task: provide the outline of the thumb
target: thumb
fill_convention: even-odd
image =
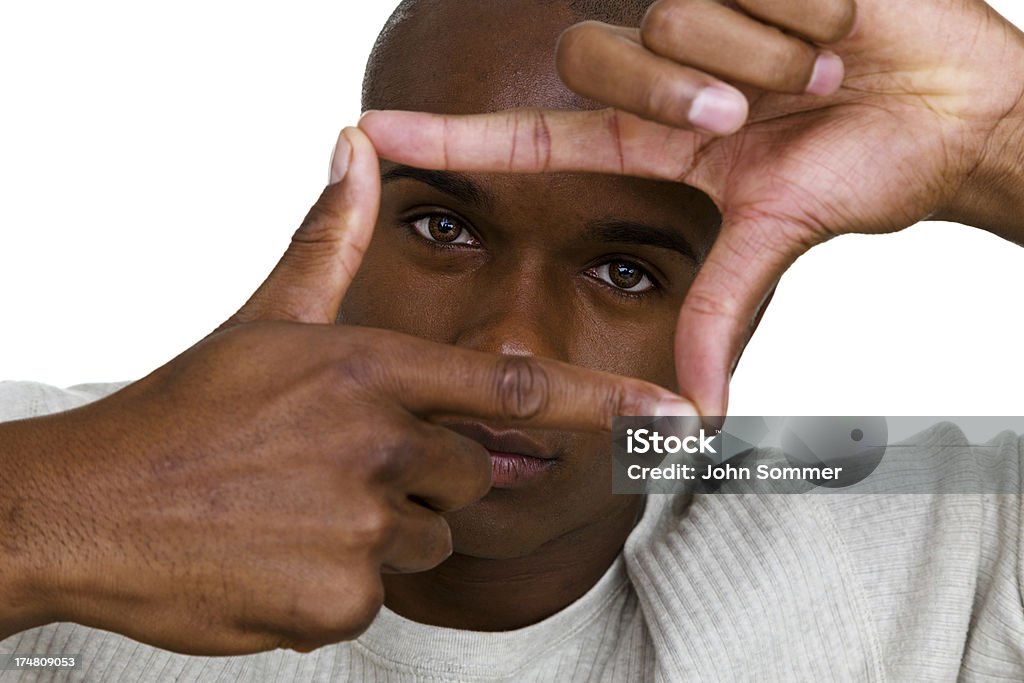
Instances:
[[[272,272],[247,302],[222,328],[254,320],[279,320],[310,323],[333,323],[342,300],[358,269],[370,241],[377,218],[380,201],[380,171],[378,157],[370,140],[358,128],[345,128],[339,136],[332,161],[330,182],[293,236],[290,245]]]
[[[675,355],[680,393],[695,402],[702,416],[726,416],[729,383],[736,364],[753,331],[763,308],[782,275],[797,258],[813,246],[813,240],[793,236],[801,234],[782,219],[731,220],[726,214],[722,229],[707,259],[688,292],[679,316],[675,342]]]

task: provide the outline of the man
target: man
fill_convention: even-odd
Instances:
[[[362,124],[387,161],[379,174],[373,149],[359,130],[342,133],[330,185],[276,271],[226,328],[144,380],[77,412],[5,426],[12,452],[38,453],[42,466],[25,460],[27,493],[8,510],[6,531],[39,531],[51,554],[23,550],[32,537],[8,532],[5,543],[24,559],[6,567],[12,630],[52,621],[75,621],[192,654],[231,654],[283,646],[303,651],[345,639],[309,654],[279,651],[239,658],[189,659],[71,623],[34,628],[4,643],[9,652],[81,653],[87,678],[446,679],[452,680],[907,679],[1020,674],[1019,498],[714,496],[673,509],[667,499],[611,496],[606,436],[583,436],[611,414],[685,414],[686,406],[658,389],[524,357],[546,357],[676,387],[671,339],[679,307],[705,275],[720,217],[706,197],[680,184],[584,175],[513,176],[423,171],[429,166],[524,170],[567,168],[637,171],[631,145],[606,147],[608,115],[577,114],[572,129],[603,144],[566,148],[569,125],[555,114],[525,116],[528,146],[516,134],[516,116],[483,120],[493,139],[466,147],[476,119],[448,121],[443,145],[430,144],[436,119],[372,114]],[[581,14],[638,26],[647,8],[642,4],[420,2],[405,4],[383,35],[368,70],[367,105],[459,114],[527,106],[591,109],[594,105],[562,88],[549,60],[549,45]],[[616,140],[647,143],[647,173],[668,175],[649,141],[660,135],[664,161],[695,140],[623,116]],[[726,214],[726,245],[737,239],[726,192],[751,186],[735,166],[729,184],[715,184],[720,158],[743,159],[724,142],[694,181],[704,180]],[[591,24],[587,40],[563,42],[563,70],[581,50],[617,47],[648,57],[649,46],[604,29],[595,43]],[[40,484],[51,482],[57,462],[67,468],[66,505],[40,527]],[[793,68],[804,73],[776,87],[830,93],[839,83],[816,78],[817,52]],[[709,415],[724,400],[706,377],[689,389]],[[702,130],[727,133],[738,125],[725,104]],[[285,457],[269,446],[283,440],[297,452],[335,451],[337,459]],[[97,458],[86,465],[53,457],[64,441]],[[863,3],[861,31],[885,22],[879,7]],[[949,430],[931,435],[929,443],[965,448]],[[1007,461],[1020,460],[1019,440],[1000,442]],[[825,39],[846,36],[853,18],[844,15]],[[440,563],[448,549],[438,510],[450,526],[453,556]],[[339,434],[329,428],[340,419],[355,427]],[[636,103],[592,93],[625,109]],[[952,202],[957,187],[935,192]],[[44,574],[29,582],[25,565]]]

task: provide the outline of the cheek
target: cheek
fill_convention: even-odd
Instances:
[[[337,320],[338,324],[355,325],[387,329],[443,343],[452,343],[459,305],[458,288],[444,278],[423,272],[408,263],[387,239],[375,236],[364,258],[363,262],[342,303]]]
[[[674,332],[677,308],[674,303],[660,302],[636,311],[627,311],[627,314],[589,311],[578,326],[573,343],[573,363],[615,374],[638,378],[675,391],[677,384],[673,354]]]
[[[592,284],[584,280],[555,283],[545,296],[536,296],[543,282],[531,277],[522,282],[502,280],[485,267],[473,273],[473,268],[442,269],[435,260],[428,266],[409,256],[409,247],[392,227],[379,226],[362,265],[343,302],[338,317],[338,323],[388,329],[447,344],[458,343],[467,325],[476,330],[481,309],[487,311],[486,319],[495,318],[502,301],[530,301],[524,310],[508,313],[517,330],[503,328],[497,332],[512,334],[531,332],[544,337],[544,349],[565,362],[616,374],[639,378],[673,390],[677,388],[673,357],[674,329],[679,303],[672,298],[653,299],[644,303],[617,303],[593,291]],[[483,296],[486,289],[501,286],[502,296]],[[521,288],[522,296],[513,294]]]

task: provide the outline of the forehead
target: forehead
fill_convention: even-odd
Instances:
[[[560,33],[579,19],[563,2],[535,0],[437,0],[416,3],[383,35],[368,68],[367,107],[427,111],[435,113],[466,114],[525,107],[568,109],[595,108],[596,104],[574,94],[563,85],[555,70],[554,49]]]
[[[577,95],[563,85],[554,64],[555,45],[562,31],[581,19],[563,0],[424,0],[413,4],[398,21],[382,35],[367,68],[366,108],[414,110],[450,114],[469,114],[529,107],[556,109],[591,109],[603,106]],[[489,176],[470,174],[477,184],[492,186],[499,196],[522,198],[521,202],[550,213],[552,206],[589,215],[624,212],[655,217],[675,216],[674,224],[686,224],[701,235],[695,241],[707,246],[719,230],[720,216],[712,201],[699,190],[677,184],[634,178],[577,174],[557,176]]]

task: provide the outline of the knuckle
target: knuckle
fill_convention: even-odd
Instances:
[[[571,26],[562,32],[557,43],[556,54],[568,58],[574,58],[583,56],[581,52],[586,53],[596,32],[600,30],[596,21],[584,21]]]
[[[634,416],[648,414],[651,405],[664,395],[663,389],[639,380],[629,380],[621,386],[614,387],[607,395],[605,403],[605,419],[610,423],[615,416]]]
[[[677,96],[675,84],[663,71],[653,71],[650,76],[650,80],[645,86],[645,91],[643,96],[644,110],[649,117],[662,122],[674,123],[680,120],[684,120],[687,108],[683,106],[681,99]]]
[[[691,4],[683,0],[661,0],[652,5],[645,14],[640,25],[640,33],[643,43],[658,52],[670,49],[674,44],[679,43],[685,39],[685,30],[688,22],[685,21],[685,15]]]
[[[811,77],[814,66],[816,55],[815,51],[809,46],[795,39],[786,37],[777,43],[760,63],[763,69],[764,86],[795,93],[802,93]]]
[[[429,533],[423,535],[423,557],[431,567],[438,565],[450,556],[453,551],[453,541],[450,528],[446,521],[440,515],[435,515],[435,520]]]
[[[856,3],[852,0],[816,0],[812,2],[802,2],[781,4],[774,0],[736,0],[736,6],[768,23],[776,23],[820,43],[836,42],[847,36],[852,29],[856,16]]]
[[[818,42],[827,43],[837,42],[848,36],[853,28],[856,19],[857,9],[856,4],[850,0],[833,0],[819,3],[819,10],[822,14],[822,18],[817,27],[818,34],[813,36]]]
[[[596,22],[588,21],[573,25],[567,29],[560,35],[556,48],[556,68],[560,76],[567,86],[576,89],[587,85],[585,76],[590,70],[594,48],[594,42],[600,29],[596,26]]]
[[[336,363],[334,367],[335,372],[328,379],[338,388],[348,388],[367,389],[379,387],[383,385],[388,374],[387,370],[388,366],[374,349],[374,345],[354,343]]]
[[[472,459],[468,461],[467,465],[459,476],[460,485],[449,503],[450,507],[447,511],[454,511],[465,507],[483,498],[490,490],[492,482],[492,467],[490,459],[487,453],[481,446],[478,450],[474,450]]]
[[[352,639],[362,634],[375,619],[384,601],[384,590],[378,574],[374,574],[359,584],[359,588],[353,595],[341,596],[343,603],[343,607],[340,611],[342,615],[339,623],[330,624],[335,627],[334,634],[342,634],[344,639]]]
[[[292,242],[302,244],[330,242],[337,239],[337,231],[336,226],[343,217],[341,212],[328,198],[326,188],[316,203],[311,207],[306,216],[292,237]]]
[[[465,504],[468,505],[482,498],[490,491],[492,484],[492,467],[490,459],[486,454],[482,454],[482,456],[477,460],[476,477],[466,485],[466,494],[468,499]]]
[[[542,172],[546,172],[550,167],[553,149],[552,137],[546,116],[543,111],[538,111],[534,113],[535,119],[532,128],[532,148],[534,151],[534,155],[536,167]]]
[[[600,419],[609,424],[615,416],[640,414],[635,409],[640,403],[639,396],[629,391],[626,386],[615,385],[608,388],[599,404],[601,411]]]
[[[161,369],[160,374],[178,381],[201,382],[204,388],[225,389],[230,386],[213,382],[214,377],[222,381],[229,376],[239,380],[244,379],[251,382],[280,380],[286,373],[276,362],[289,343],[294,341],[297,330],[290,322],[256,317],[247,317],[260,314],[248,309],[245,315],[236,318],[232,325],[221,329],[206,338],[186,352],[192,361],[186,364],[176,360]],[[242,389],[236,385],[229,387],[235,390]]]
[[[367,447],[363,453],[361,461],[364,473],[368,480],[380,483],[390,483],[400,480],[408,469],[410,465],[417,447],[417,438],[402,428],[379,434]]]
[[[687,296],[685,304],[687,312],[700,318],[717,319],[728,316],[732,313],[732,308],[722,296],[710,293],[701,289],[692,289]]]
[[[357,638],[371,625],[383,603],[383,589],[379,578],[370,576],[366,579],[353,581],[351,574],[339,577],[334,585],[341,587],[317,586],[317,590],[304,591],[297,599],[290,626],[286,631],[290,641],[300,643],[307,649]]]
[[[535,359],[521,356],[506,356],[499,363],[495,378],[496,385],[495,389],[500,417],[516,420],[528,420],[542,413],[547,407],[550,397],[550,380],[546,371]]]
[[[354,515],[345,523],[343,531],[347,541],[344,545],[353,549],[352,552],[357,554],[362,553],[372,555],[387,546],[393,540],[397,527],[397,520],[394,512],[381,504],[371,504],[366,506],[358,513]]]

